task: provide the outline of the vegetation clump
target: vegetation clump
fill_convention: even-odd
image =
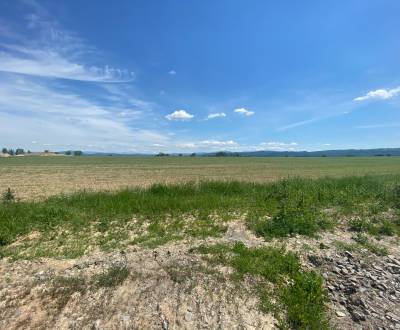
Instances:
[[[15,200],[15,196],[14,192],[10,189],[12,188],[7,188],[7,190],[3,193],[2,197],[2,201],[6,203],[9,202],[11,202]]]
[[[129,275],[129,269],[124,265],[114,265],[111,267],[106,271],[102,273],[95,276],[93,281],[96,287],[115,287],[123,283],[125,280]]]
[[[65,276],[56,276],[52,281],[52,285],[49,292],[51,297],[57,302],[57,306],[59,310],[63,309],[66,305],[70,299],[72,295],[76,292],[83,294],[86,292],[87,288],[86,282],[84,278],[79,276],[63,277]]]
[[[295,329],[329,329],[326,311],[327,295],[323,287],[322,277],[315,272],[302,270],[297,255],[279,248],[266,247],[254,248],[248,248],[242,243],[237,243],[233,245],[223,245],[201,246],[198,251],[206,255],[207,260],[212,263],[226,265],[232,267],[234,271],[233,277],[240,281],[244,276],[249,275],[261,277],[263,281],[259,281],[256,289],[259,295],[261,305],[264,310],[273,311],[282,328],[289,327]],[[268,283],[274,284],[272,288]]]

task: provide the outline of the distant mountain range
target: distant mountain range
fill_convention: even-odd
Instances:
[[[376,149],[355,149],[333,150],[309,151],[251,151],[237,152],[225,152],[228,154],[243,156],[248,157],[344,157],[381,156],[400,156],[400,148],[380,148]],[[209,153],[206,155],[215,156],[219,153]]]
[[[195,155],[199,157],[253,157],[355,157],[378,156],[400,156],[400,148],[378,148],[376,149],[355,149],[333,150],[309,151],[244,151],[240,152],[222,151],[214,152],[182,153],[161,154],[164,156],[176,156],[180,155],[185,156]],[[89,156],[122,156],[129,157],[152,156],[156,156],[153,154],[135,154],[113,153],[106,153],[92,152],[88,151],[83,154]]]

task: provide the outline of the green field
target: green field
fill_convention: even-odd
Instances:
[[[156,157],[50,157],[24,157],[0,158],[0,189],[5,189],[9,187],[14,190],[18,198],[27,199],[45,197],[57,194],[61,192],[73,192],[79,190],[116,190],[128,187],[139,187],[148,186],[155,183],[174,183],[204,180],[233,180],[253,182],[269,182],[277,179],[296,176],[314,178],[328,176],[336,177],[372,174],[400,174],[400,157],[365,157],[289,158],[257,158],[175,157],[156,158]]]

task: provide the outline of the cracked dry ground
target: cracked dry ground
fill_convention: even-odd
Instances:
[[[0,329],[236,329],[275,329],[277,322],[271,314],[260,311],[253,278],[248,276],[238,285],[229,280],[230,268],[220,266],[211,266],[194,248],[202,244],[227,243],[239,240],[249,247],[267,245],[285,245],[287,249],[298,252],[304,269],[316,269],[323,275],[329,298],[329,317],[331,326],[338,329],[400,329],[400,261],[398,243],[391,237],[380,243],[388,247],[389,255],[384,257],[374,255],[363,250],[350,252],[338,247],[337,241],[348,243],[352,238],[345,232],[324,233],[318,238],[294,237],[266,242],[250,233],[242,223],[232,221],[224,237],[175,242],[153,249],[133,247],[109,253],[97,252],[79,259],[67,260],[42,259],[31,261],[12,261],[4,259],[0,261]],[[130,275],[116,287],[97,287],[90,284],[93,278],[118,264],[128,268]],[[60,278],[79,278],[71,290],[54,291],[54,282]]]

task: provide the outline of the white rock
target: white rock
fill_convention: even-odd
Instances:
[[[336,311],[336,316],[341,317],[345,317],[346,315],[344,312],[340,311]]]

